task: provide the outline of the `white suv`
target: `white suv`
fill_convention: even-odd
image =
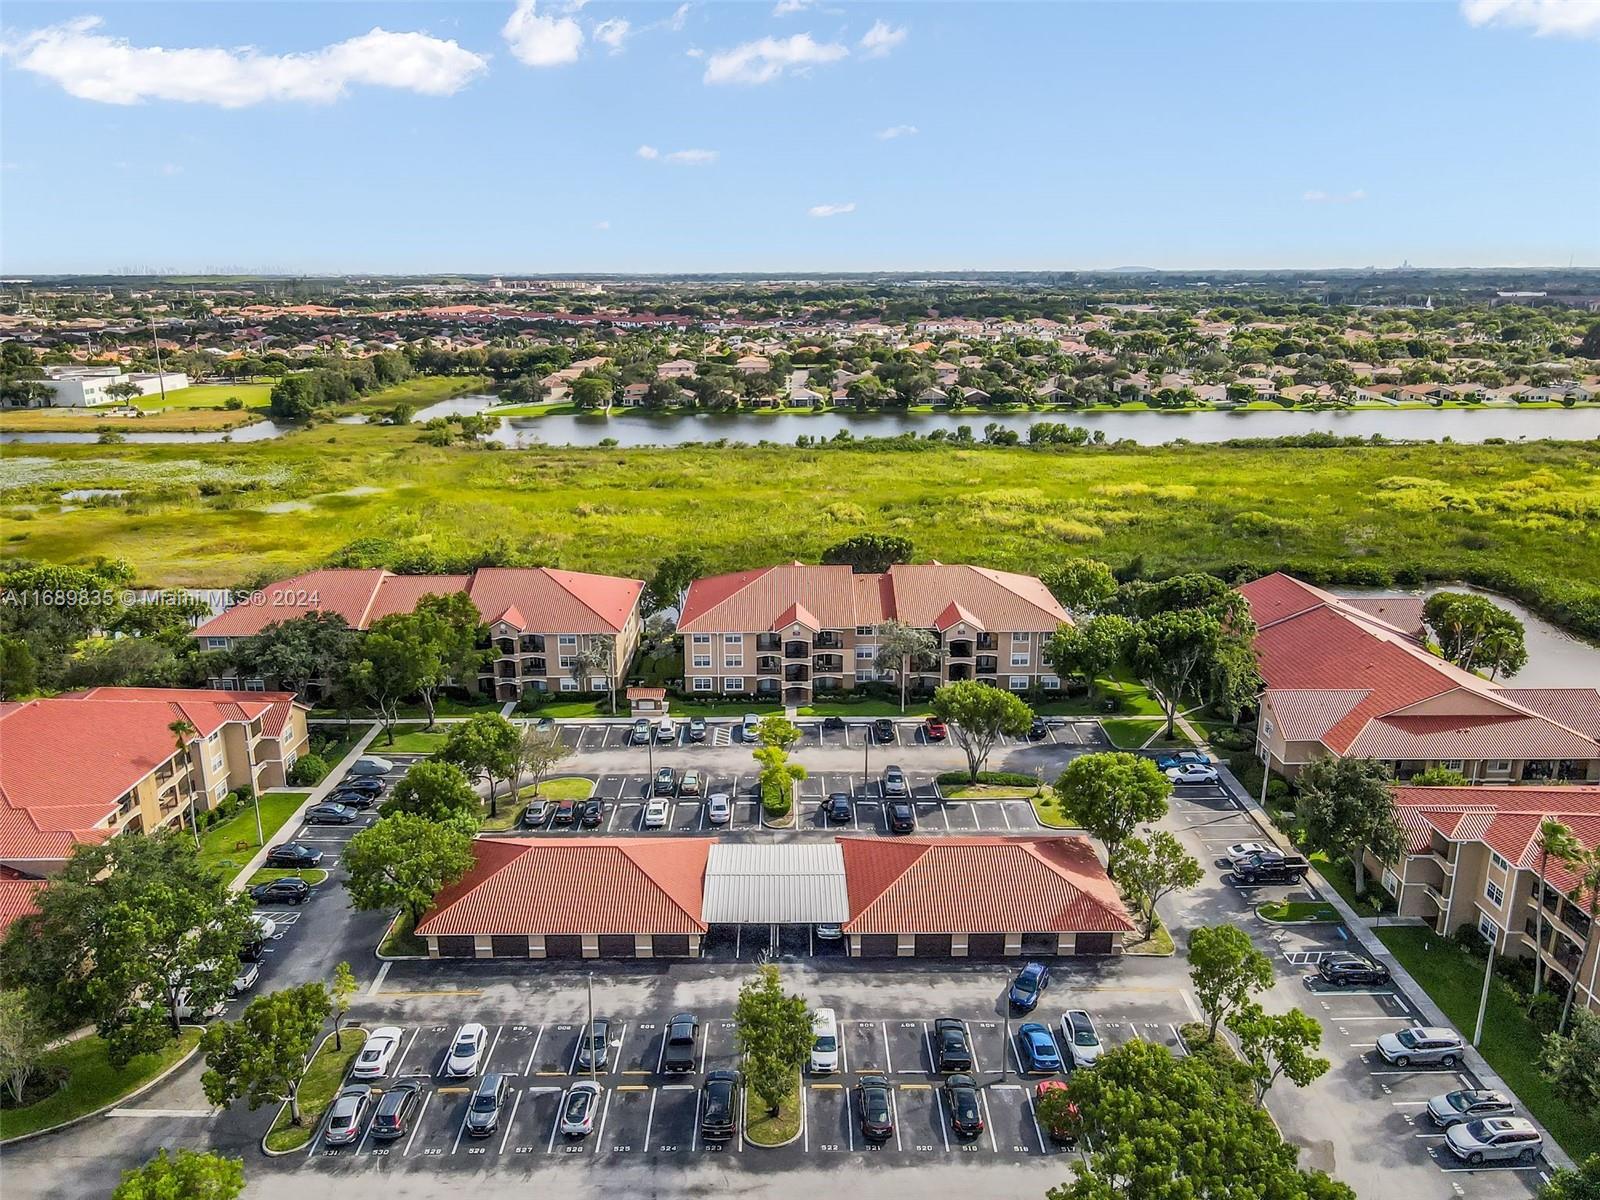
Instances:
[[[839,1069],[839,1051],[838,1028],[835,1011],[829,1008],[820,1008],[813,1013],[813,1043],[809,1063],[810,1072],[814,1074],[829,1074]]]

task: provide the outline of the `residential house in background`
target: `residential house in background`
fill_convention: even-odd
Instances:
[[[876,666],[879,626],[892,619],[932,631],[940,649],[937,665],[912,669],[911,688],[923,692],[950,680],[979,679],[1013,691],[1059,688],[1061,682],[1043,658],[1050,635],[1071,619],[1038,578],[972,566],[936,563],[896,565],[883,574],[854,574],[848,566],[789,564],[698,579],[691,583],[677,628],[684,648],[685,686],[691,694],[744,694],[804,704],[820,693],[845,690],[870,682],[898,683],[898,672]]]
[[[608,690],[624,677],[637,648],[641,627],[640,602],[644,581],[546,568],[483,567],[467,575],[410,576],[379,569],[334,569],[314,571],[269,585],[236,606],[201,624],[193,633],[205,650],[227,650],[270,625],[315,612],[338,612],[353,629],[364,630],[385,615],[410,612],[423,596],[464,591],[473,601],[488,628],[492,657],[475,681],[459,681],[499,700],[516,700],[526,691],[598,692]],[[597,648],[610,660],[609,672],[599,665],[581,679],[575,674],[582,659]],[[245,688],[260,687],[264,681],[227,679]]]

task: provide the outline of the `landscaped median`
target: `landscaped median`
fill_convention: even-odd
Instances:
[[[1339,913],[1331,904],[1319,901],[1296,901],[1285,900],[1267,902],[1259,905],[1256,910],[1258,916],[1267,921],[1283,924],[1333,923],[1341,920]]]
[[[156,1053],[134,1057],[124,1068],[114,1068],[107,1059],[105,1042],[97,1035],[89,1035],[63,1044],[42,1055],[39,1071],[26,1094],[40,1096],[22,1108],[0,1107],[0,1141],[24,1136],[83,1117],[116,1103],[171,1070],[195,1051],[202,1033],[199,1027],[184,1027],[180,1038]]]
[[[1056,829],[1071,829],[1076,827],[1065,814],[1052,787],[1035,776],[1016,772],[980,772],[976,783],[972,782],[969,773],[964,770],[941,773],[937,778],[941,796],[948,801],[1023,799],[1029,800],[1041,825]]]
[[[358,1028],[343,1030],[341,1050],[334,1050],[334,1036],[329,1033],[316,1052],[299,1086],[298,1097],[303,1122],[300,1126],[292,1125],[289,1104],[282,1105],[263,1142],[263,1148],[270,1154],[288,1153],[304,1147],[315,1135],[327,1110],[343,1085],[351,1065],[366,1041],[368,1031]]]
[[[802,1132],[804,1116],[802,1100],[804,1081],[797,1071],[795,1088],[776,1116],[769,1115],[765,1103],[747,1087],[744,1094],[746,1111],[744,1137],[751,1144],[764,1147],[778,1147],[794,1142]]]
[[[328,877],[328,871],[320,868],[299,869],[295,868],[262,868],[254,873],[246,885],[252,887],[286,877],[297,877],[302,879],[310,886],[314,887],[326,881]]]

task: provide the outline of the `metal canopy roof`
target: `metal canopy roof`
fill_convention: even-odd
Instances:
[[[821,843],[716,843],[711,848],[706,870],[702,919],[707,924],[845,923],[850,915],[843,854],[837,842]]]

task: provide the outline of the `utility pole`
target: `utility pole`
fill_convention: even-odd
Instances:
[[[594,1027],[593,994],[593,980],[592,972],[587,975],[587,993],[588,1023],[586,1029],[585,1036],[589,1041],[588,1054],[591,1082],[596,1081],[596,1069],[597,1052],[593,1043]]]
[[[158,377],[158,384],[163,407],[166,396],[164,382],[164,369],[162,364],[160,346],[153,315],[149,319]]]
[[[1493,975],[1496,947],[1496,939],[1490,938],[1479,1008],[1472,1041],[1473,1048],[1478,1048],[1483,1032],[1488,998]]]

